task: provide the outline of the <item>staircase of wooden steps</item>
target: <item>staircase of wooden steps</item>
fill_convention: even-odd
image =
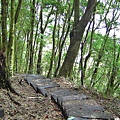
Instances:
[[[104,109],[103,106],[99,105],[96,101],[83,93],[82,92],[80,93],[72,89],[65,88],[61,86],[57,83],[55,82],[51,79],[49,79],[43,76],[32,74],[28,74],[30,75],[26,75],[26,77],[24,79],[27,83],[33,87],[35,91],[40,93],[46,97],[51,97],[51,98],[60,108],[66,120],[101,120],[114,120],[113,114],[109,112]]]

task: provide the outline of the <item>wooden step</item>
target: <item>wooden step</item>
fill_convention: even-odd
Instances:
[[[97,102],[93,99],[92,99],[88,96],[83,93],[79,93],[71,89],[61,88],[63,87],[54,82],[53,83],[51,79],[48,79],[43,76],[36,75],[32,74],[33,75],[27,75],[25,78],[25,79],[29,85],[31,85],[36,91],[41,93],[42,95],[47,96],[51,96],[51,98],[60,108],[65,118],[65,119],[70,120],[114,120],[113,115],[105,110],[101,105],[97,104]]]

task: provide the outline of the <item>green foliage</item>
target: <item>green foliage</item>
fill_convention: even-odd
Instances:
[[[107,89],[110,79],[112,72],[112,70],[115,66],[116,72],[114,79],[114,85],[110,89],[112,96],[119,96],[120,92],[119,86],[120,84],[119,80],[120,78],[120,59],[116,60],[120,52],[119,47],[120,46],[119,41],[119,36],[114,36],[113,33],[118,34],[118,29],[120,26],[119,21],[120,17],[118,12],[120,5],[119,6],[120,0],[110,1],[107,0],[103,2],[101,1],[97,3],[95,14],[95,18],[91,25],[87,36],[83,36],[87,38],[85,44],[83,39],[80,44],[84,43],[83,54],[82,63],[83,61],[83,65],[81,68],[80,60],[81,54],[78,55],[78,59],[76,59],[76,63],[74,65],[73,71],[71,75],[71,79],[73,79],[73,82],[80,86],[81,72],[83,66],[84,68],[85,59],[90,51],[90,57],[88,58],[87,65],[85,70],[83,69],[85,73],[84,78],[84,86],[91,86],[90,81],[93,73],[96,67],[97,69],[96,77],[93,81],[95,82],[94,88],[99,92],[104,93]],[[74,14],[71,17],[70,22],[69,19],[73,4],[73,0],[37,0],[36,7],[34,28],[32,45],[34,62],[34,73],[36,73],[37,63],[38,59],[38,53],[40,45],[43,47],[42,52],[42,60],[40,64],[44,75],[47,75],[50,65],[51,57],[52,53],[53,39],[53,31],[55,19],[55,13],[57,12],[58,14],[55,35],[55,49],[54,54],[55,52],[53,63],[52,74],[53,76],[57,67],[59,58],[60,50],[63,40],[64,42],[65,35],[68,29],[68,34],[62,48],[61,62],[59,68],[60,69],[66,55],[70,42],[69,38],[70,30],[72,30]],[[31,23],[31,18],[32,14],[30,9],[32,6],[32,1],[25,1],[23,0],[19,15],[18,20],[15,27],[16,51],[15,53],[16,57],[15,59],[16,63],[15,64],[16,72],[22,72],[27,71],[29,62],[30,43]],[[87,1],[81,0],[80,5],[80,15],[82,16],[87,6]],[[10,4],[9,2],[8,10],[7,29],[10,25]],[[99,56],[101,49],[102,51],[102,56],[98,66],[95,66],[99,59],[98,56]],[[42,30],[46,26],[44,33],[41,33],[41,20],[42,22]],[[15,13],[19,1],[15,1]],[[43,17],[40,16],[41,4],[42,5]],[[111,25],[112,27],[109,34],[107,34],[107,30]],[[113,19],[113,15],[116,17]],[[103,29],[105,30],[103,35]],[[90,47],[90,41],[92,42]],[[37,27],[37,22],[38,24],[38,30]],[[93,31],[91,30],[93,26]],[[9,39],[9,34],[7,36]],[[51,11],[52,6],[53,10]],[[9,32],[9,28],[7,32]]]
[[[101,2],[99,2],[96,8],[96,14],[104,14],[105,10],[105,5]]]

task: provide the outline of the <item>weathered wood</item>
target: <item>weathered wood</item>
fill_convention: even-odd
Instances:
[[[73,119],[71,120],[91,120],[95,119],[104,120],[114,120],[114,119],[111,113],[109,113],[101,106],[97,104],[95,100],[89,98],[89,97],[82,93],[81,94],[71,89],[71,90],[69,89],[61,88],[60,85],[53,82],[52,81],[51,79],[41,78],[38,74],[37,76],[33,74],[34,75],[29,75],[24,79],[29,83],[27,84],[32,85],[34,89],[42,94],[42,95],[47,96],[51,96],[51,99],[55,101],[54,102],[58,104],[61,109],[63,114],[65,118],[69,120],[69,119],[72,115]]]
[[[76,117],[70,117],[66,120],[91,120],[93,119],[88,119]]]
[[[48,85],[52,82],[51,81],[50,79],[38,79],[30,81],[30,85],[37,91],[38,87],[45,87],[43,86]]]
[[[28,76],[23,79],[30,85],[31,82],[33,81],[37,81],[42,79],[46,79],[41,76],[37,75],[38,76]]]
[[[60,85],[55,83],[52,83],[48,85],[39,85],[38,84],[37,89],[44,89],[56,87],[60,87]]]
[[[77,104],[73,104],[63,105],[63,109],[66,110],[68,110],[72,108],[86,109],[88,110],[97,111],[105,112],[104,111],[106,110],[100,105],[87,105],[84,103],[75,103]]]
[[[82,110],[87,111],[90,112],[88,111],[99,112],[104,112],[105,111],[103,107],[99,105],[89,105],[81,104],[77,104],[73,106],[70,106],[66,107],[66,110],[73,109]]]
[[[89,119],[96,119],[109,120],[114,120],[114,118],[113,118],[111,113],[106,112],[102,112],[98,111],[100,112],[96,111],[92,111],[83,109],[73,108],[75,109],[72,108],[66,111],[66,115],[67,117],[71,116],[84,118]]]
[[[4,116],[4,109],[0,108],[0,118],[3,118]]]
[[[51,92],[51,97],[58,105],[59,103],[58,98],[63,96],[76,95],[79,93],[66,89],[62,88],[62,89],[55,91]]]
[[[66,101],[62,102],[63,107],[72,106],[76,106],[74,105],[79,104],[92,105],[98,105],[95,100],[91,99],[85,99],[83,100],[78,100]]]
[[[48,95],[48,91],[47,93],[46,89],[43,88],[36,90],[44,96],[47,97]]]
[[[45,89],[56,87],[60,87],[60,85],[58,84],[54,84],[53,82],[53,84],[42,86],[38,86],[37,88],[37,92],[39,92],[45,96],[50,96],[52,94],[47,90]]]
[[[82,93],[77,95],[73,95],[63,96],[58,98],[59,104],[65,103],[67,100],[67,102],[69,101],[73,101],[77,102],[74,100],[82,100],[90,98],[89,97],[85,95]]]
[[[26,77],[38,78],[45,79],[46,77],[42,75],[31,74],[27,74]]]

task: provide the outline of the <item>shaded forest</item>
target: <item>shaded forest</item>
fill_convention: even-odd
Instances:
[[[120,29],[120,22],[119,24],[120,16],[120,4],[119,0],[90,0],[86,1],[82,0],[44,0],[26,0],[28,1],[20,0],[1,0],[0,3],[0,28],[1,26],[0,33],[0,73],[1,81],[0,87],[6,86],[5,85],[10,77],[17,73],[33,74],[37,74],[44,75],[50,78],[59,77],[64,77],[69,79],[73,83],[80,87],[81,85],[92,89],[93,87],[97,91],[105,95],[111,95],[115,97],[120,97],[120,37],[119,33]]]

